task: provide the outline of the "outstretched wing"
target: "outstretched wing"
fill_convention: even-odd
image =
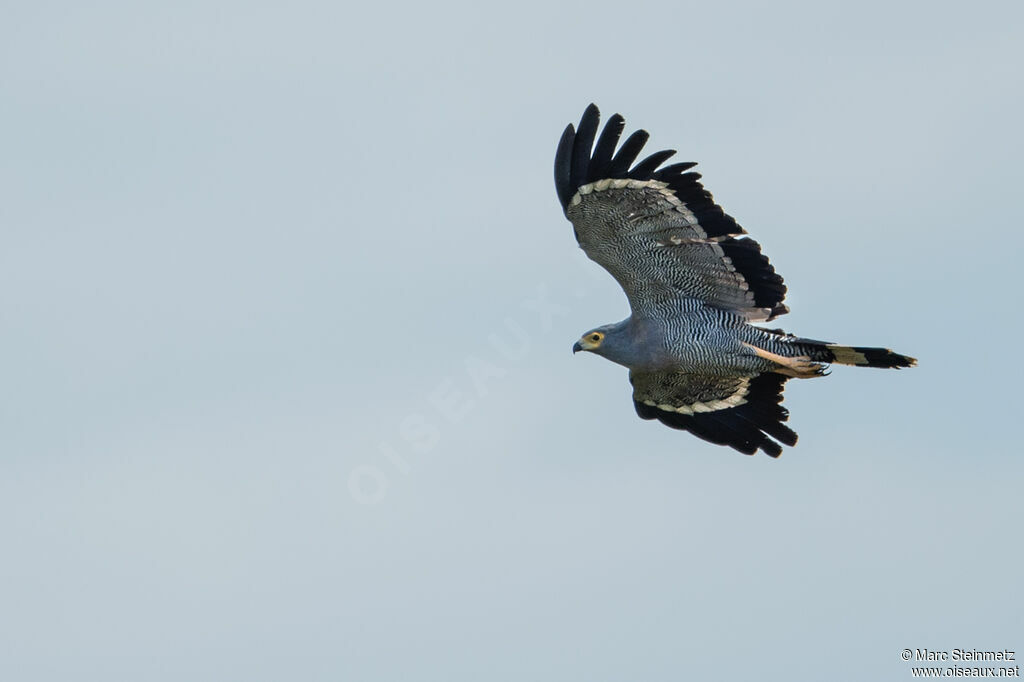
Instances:
[[[673,428],[684,430],[712,443],[728,446],[750,456],[759,449],[775,458],[783,452],[780,443],[793,447],[797,440],[797,434],[783,424],[788,420],[788,411],[781,405],[784,383],[789,377],[774,373],[765,373],[747,377],[729,377],[673,372],[656,372],[638,373],[630,372],[630,380],[634,387],[633,398],[637,414],[644,419],[655,419]]]
[[[736,237],[746,232],[714,202],[711,194],[701,186],[699,173],[687,172],[695,163],[662,164],[676,152],[669,150],[657,152],[634,164],[649,135],[637,130],[616,150],[625,122],[618,113],[611,117],[596,141],[600,113],[593,103],[585,111],[577,130],[570,124],[562,135],[555,158],[555,185],[566,215],[573,224],[577,240],[588,256],[609,271],[625,290],[634,314],[642,316],[663,305],[676,303],[680,298],[696,299],[714,307],[738,312],[751,321],[765,321],[789,311],[782,302],[787,288],[753,239]]]

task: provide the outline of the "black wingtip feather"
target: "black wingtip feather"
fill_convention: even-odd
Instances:
[[[591,152],[600,121],[600,112],[594,104],[590,104],[584,112],[576,132],[572,157],[571,179],[574,190],[587,183],[588,169],[591,156]]]
[[[605,178],[616,179],[658,180],[665,183],[694,216],[709,237],[718,238],[745,234],[745,230],[716,204],[712,196],[699,181],[700,173],[687,172],[695,166],[695,162],[677,163],[658,168],[676,152],[669,150],[655,152],[633,166],[649,138],[645,130],[636,130],[614,151],[624,129],[625,121],[618,113],[609,118],[595,145],[600,119],[599,109],[592,103],[585,110],[575,131],[571,125],[566,128],[556,152],[555,171],[556,190],[564,211],[568,211],[572,198],[580,186]],[[771,318],[787,311],[780,298],[771,302],[778,294],[775,281],[768,278],[759,285],[755,295],[767,303],[761,307],[771,308]],[[753,273],[774,272],[770,265],[766,267],[752,256],[747,260]]]
[[[693,162],[683,162],[663,167],[652,174],[653,179],[664,182],[695,216],[709,237],[721,237],[745,234],[745,230],[730,216],[725,213],[714,201],[712,194],[706,190],[700,182],[701,174],[694,172],[687,172],[697,164]]]
[[[557,193],[564,212],[576,190],[572,185],[571,179],[572,157],[573,146],[575,138],[575,130],[572,124],[569,124],[564,131],[557,147],[554,166],[554,177]]]
[[[607,173],[616,147],[625,125],[625,120],[620,114],[614,114],[607,122],[598,140],[589,163],[586,182],[593,182],[608,177]]]
[[[649,133],[644,130],[637,130],[628,137],[614,157],[609,167],[608,172],[606,177],[618,179],[626,177],[630,167],[638,156],[649,138]]]
[[[649,179],[657,168],[669,158],[676,154],[676,150],[663,150],[650,155],[638,163],[628,172],[627,177],[631,179]]]
[[[697,162],[680,162],[663,167],[651,176],[656,179],[667,182],[675,178],[686,171],[696,166]],[[698,178],[701,176],[693,174]]]
[[[766,256],[762,255],[760,245],[751,238],[736,239],[731,237],[721,241],[719,245],[738,273],[743,276],[754,296],[754,304],[758,307],[772,309],[772,318],[789,310],[783,304],[787,289],[781,276],[778,275]]]
[[[745,403],[734,408],[690,415],[669,412],[634,400],[637,415],[644,419],[657,420],[670,427],[688,431],[709,442],[730,447],[745,454],[753,454],[759,449],[772,457],[779,457],[782,452],[781,444],[792,446],[797,442],[797,434],[782,422],[788,421],[789,413],[781,404],[784,385],[788,377],[772,373],[765,373],[751,379]]]
[[[596,105],[590,104],[585,110],[576,129],[570,124],[563,133],[556,153],[555,168],[555,185],[563,210],[567,210],[572,197],[580,186],[606,178],[648,180],[655,179],[666,182],[688,204],[696,197],[712,206],[711,195],[704,190],[697,181],[699,174],[682,175],[684,171],[696,166],[693,162],[675,164],[659,169],[662,163],[675,154],[674,149],[655,152],[633,166],[650,136],[644,129],[635,131],[615,150],[625,126],[625,119],[619,114],[611,115],[599,137],[600,112]],[[732,227],[711,228],[725,230],[720,234],[738,234],[744,231],[732,222]],[[700,219],[704,206],[689,206]]]

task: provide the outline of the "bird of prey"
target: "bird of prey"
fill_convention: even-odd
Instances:
[[[883,348],[846,346],[799,337],[750,323],[767,322],[789,311],[783,303],[786,287],[754,239],[717,205],[691,169],[696,163],[663,164],[676,152],[665,149],[636,162],[649,134],[640,129],[618,145],[626,121],[615,113],[598,136],[600,113],[592,103],[585,111],[577,128],[566,126],[555,156],[554,175],[557,194],[582,250],[615,278],[627,295],[632,313],[626,320],[588,330],[575,344],[572,352],[589,351],[628,368],[635,408],[639,417],[691,432],[702,439],[752,455],[759,450],[777,458],[783,445],[794,446],[798,435],[785,424],[789,412],[780,404],[787,379],[825,376],[827,363],[884,368],[912,367],[917,360]]]

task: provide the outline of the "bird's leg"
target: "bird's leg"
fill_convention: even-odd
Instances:
[[[772,371],[783,375],[798,378],[812,378],[824,375],[826,368],[824,364],[812,361],[809,356],[785,357],[757,347],[745,342],[743,345],[749,348],[758,356],[779,366]]]

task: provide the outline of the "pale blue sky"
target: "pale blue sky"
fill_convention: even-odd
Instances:
[[[0,289],[0,347],[5,358],[0,405],[0,678],[7,680],[910,680],[903,647],[1024,649],[1021,526],[1024,511],[1018,359],[1021,237],[1021,9],[1018,3],[599,3],[429,4],[36,2],[6,8],[0,30]],[[785,399],[801,442],[778,460],[743,456],[634,417],[625,370],[592,356],[570,356],[579,332],[626,316],[626,301],[614,282],[579,252],[555,196],[550,166],[561,129],[592,101],[652,133],[651,145],[697,161],[714,196],[760,241],[790,288],[787,330],[815,338],[892,347],[921,359],[911,372],[838,369],[825,380],[790,382]]]

